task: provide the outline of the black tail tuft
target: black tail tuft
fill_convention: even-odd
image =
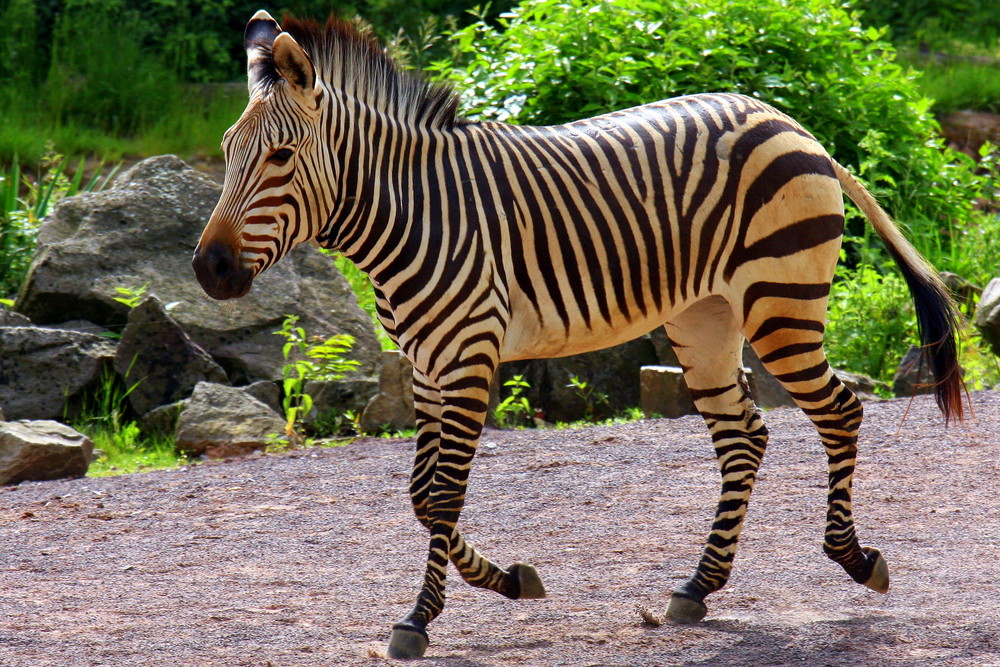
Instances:
[[[929,278],[906,261],[890,246],[890,252],[898,265],[910,290],[915,305],[919,336],[921,341],[923,359],[930,364],[935,380],[935,394],[937,403],[948,423],[953,418],[962,421],[964,414],[963,401],[964,385],[961,375],[956,338],[961,317],[947,289],[939,279]]]

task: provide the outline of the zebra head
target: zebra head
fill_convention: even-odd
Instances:
[[[251,288],[253,279],[298,244],[316,236],[320,222],[327,219],[333,198],[327,190],[331,185],[308,178],[308,173],[329,173],[330,166],[319,168],[317,163],[328,159],[317,140],[324,94],[310,55],[263,9],[248,22],[244,37],[247,59],[249,103],[239,120],[225,133],[222,145],[227,165],[222,195],[199,241],[191,264],[206,294],[218,300],[244,296]]]

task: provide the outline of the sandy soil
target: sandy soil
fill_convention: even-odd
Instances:
[[[545,600],[511,601],[451,579],[448,608],[431,627],[427,665],[507,666],[512,665],[1000,665],[1000,462],[1000,391],[972,394],[976,420],[946,429],[931,400],[901,401],[867,404],[854,506],[863,543],[883,549],[893,575],[892,590],[883,596],[855,584],[821,553],[826,461],[812,427],[796,409],[774,410],[766,416],[772,435],[730,586],[709,599],[709,616],[697,627],[649,627],[641,622],[635,607],[663,608],[671,588],[690,574],[699,556],[716,500],[718,477],[706,430],[696,417],[566,431],[486,432],[462,522],[470,540],[502,565],[521,560],[536,564],[550,594]],[[410,512],[406,492],[412,441],[365,439],[339,449],[308,450],[115,478],[25,484],[0,490],[0,666],[282,666],[380,665],[390,625],[410,608],[422,576],[426,539]]]

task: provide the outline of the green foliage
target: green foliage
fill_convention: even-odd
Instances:
[[[936,39],[946,35],[960,35],[966,40],[984,43],[995,43],[1000,37],[1000,17],[995,0],[894,0],[860,0],[854,2],[854,6],[861,11],[863,24],[874,26],[887,26],[891,29],[894,41],[919,41],[931,48],[936,48]]]
[[[131,309],[136,307],[140,304],[148,289],[149,282],[137,287],[123,286],[118,286],[114,289],[120,296],[114,298],[115,301],[121,303]]]
[[[574,389],[574,393],[579,397],[584,404],[584,417],[587,422],[594,422],[596,419],[596,414],[599,406],[609,404],[608,397],[605,392],[598,391],[595,387],[580,379],[579,376],[573,376],[570,381],[566,386]]]
[[[98,191],[104,189],[117,172],[118,166],[114,167],[108,175],[102,177],[100,165],[88,181],[84,181],[84,161],[80,160],[71,178],[66,172],[66,159],[49,145],[39,167],[41,177],[33,181],[23,174],[19,161],[15,158],[9,169],[0,168],[0,295],[15,294],[26,274],[34,251],[39,226],[42,220],[60,199],[87,191]]]
[[[919,84],[925,95],[933,99],[935,112],[941,114],[962,110],[971,109],[996,113],[1000,113],[1000,60],[992,64],[959,60],[943,61],[925,61],[921,59],[914,62],[924,72]]]
[[[143,434],[134,420],[128,418],[128,395],[138,386],[139,381],[127,387],[112,369],[108,368],[101,373],[97,388],[84,398],[78,416],[71,419],[64,415],[64,420],[92,441],[99,453],[88,472],[89,476],[103,476],[135,472],[140,470],[168,468],[183,464],[188,460],[176,452],[172,434]]]
[[[100,452],[88,470],[88,477],[100,477],[153,470],[173,468],[192,463],[189,459],[176,451],[174,440],[171,435],[156,435],[150,436],[142,434],[135,422],[127,422],[116,433],[102,427],[90,428],[85,434],[95,443],[95,449]]]
[[[512,428],[528,426],[534,415],[534,411],[525,393],[531,387],[522,375],[515,375],[512,379],[505,382],[503,386],[509,388],[509,394],[496,407],[493,414],[494,420],[499,428]]]
[[[825,347],[831,365],[890,383],[894,372],[906,349],[912,344],[917,344],[915,314],[907,287],[902,278],[894,271],[880,272],[870,265],[863,264],[854,269],[847,268],[843,263],[837,268],[837,278],[831,287],[825,337]]]
[[[348,334],[339,334],[326,339],[320,337],[308,338],[303,327],[297,326],[298,316],[288,315],[284,320],[281,328],[274,333],[286,339],[282,351],[285,362],[283,369],[283,407],[286,418],[286,435],[290,443],[298,442],[297,431],[301,429],[301,421],[312,410],[313,398],[304,392],[306,383],[311,380],[322,380],[326,381],[339,379],[359,366],[359,362],[345,358],[356,339]]]

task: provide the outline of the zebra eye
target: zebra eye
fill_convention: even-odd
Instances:
[[[292,157],[293,153],[292,149],[288,148],[281,148],[272,153],[267,159],[270,162],[280,165],[284,164]]]

